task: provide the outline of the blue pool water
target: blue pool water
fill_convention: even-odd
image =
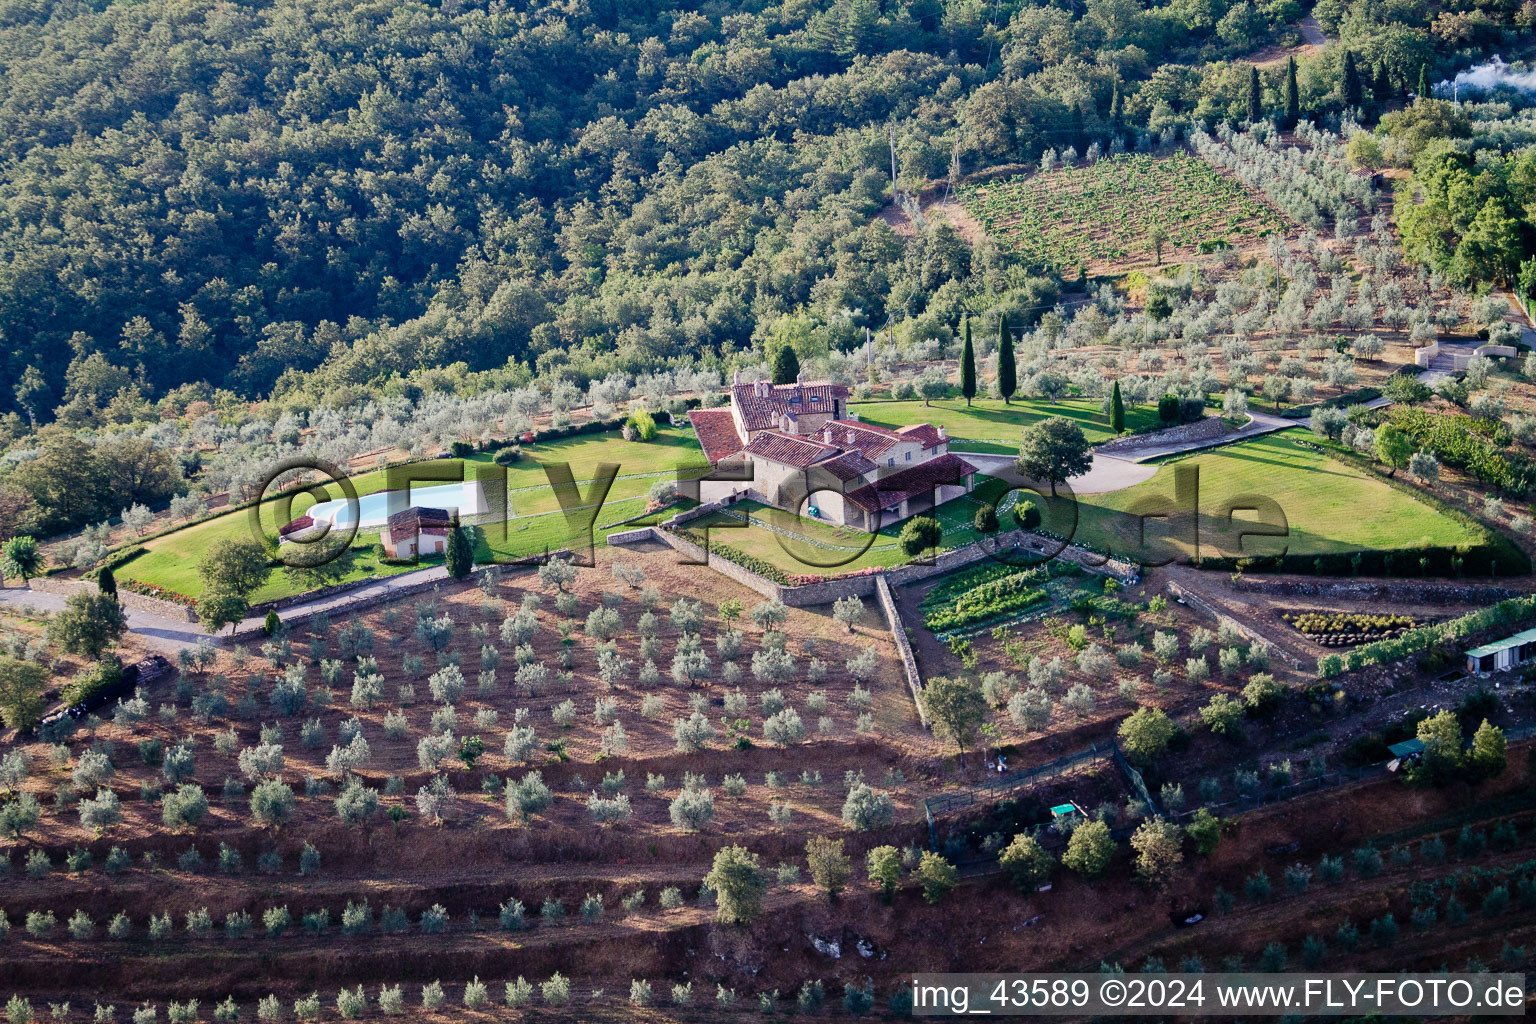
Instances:
[[[409,493],[401,490],[376,492],[359,497],[355,510],[358,528],[380,527],[385,524],[390,514],[415,506],[447,509],[451,514],[456,508],[463,516],[484,510],[485,504],[479,482],[464,482],[410,488]],[[351,525],[355,511],[344,498],[314,504],[306,513],[317,521],[328,520],[334,525]]]

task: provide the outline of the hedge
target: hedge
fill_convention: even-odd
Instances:
[[[310,485],[306,483],[297,483],[277,491],[237,502],[233,501],[184,521],[167,524],[139,538],[136,547],[119,549],[108,556],[101,566],[110,565],[115,570],[148,550],[141,543],[162,537],[212,519],[248,509],[259,501],[275,499],[289,493],[297,495]],[[625,416],[609,420],[594,420],[564,428],[548,428],[535,432],[534,442],[558,440],[569,437],[620,429],[625,421]],[[520,437],[488,441],[477,446],[480,451],[493,452],[506,447],[526,443]],[[442,456],[435,454],[415,456],[390,464],[386,468],[440,460]],[[43,575],[50,577],[71,571],[73,566],[54,566],[45,570]],[[686,408],[698,408],[702,403],[697,397],[684,400]],[[657,416],[667,416],[669,422],[677,425],[676,418],[663,411]]]
[[[1496,627],[1523,623],[1536,615],[1536,594],[1501,601],[1491,606],[1445,622],[1417,628],[1395,637],[1360,646],[1346,654],[1328,654],[1318,661],[1318,673],[1321,678],[1332,678],[1342,673],[1395,660],[1427,649],[1450,644],[1473,634]]]
[[[1502,538],[1500,543],[1467,544],[1450,547],[1439,545],[1382,550],[1328,553],[1315,555],[1291,553],[1267,556],[1203,556],[1189,563],[1201,569],[1231,572],[1270,572],[1339,577],[1366,575],[1407,579],[1416,577],[1509,576],[1523,575],[1531,571],[1529,557]]]
[[[123,666],[116,656],[108,655],[99,662],[77,674],[62,688],[60,696],[65,705],[71,707],[90,704],[94,699],[107,696],[123,683]]]
[[[137,545],[133,547],[120,549],[112,554],[87,574],[89,578],[98,579],[102,570],[111,569],[114,573],[126,563],[148,552],[148,548],[142,545]]]
[[[1367,457],[1331,441],[1301,442],[1305,446],[1336,460],[1370,472],[1373,477],[1482,535],[1481,542],[1449,548],[1442,546],[1325,554],[1318,556],[1301,555],[1203,558],[1194,564],[1200,568],[1227,571],[1265,570],[1330,576],[1379,575],[1407,578],[1418,576],[1500,575],[1523,575],[1533,570],[1529,555],[1502,533],[1434,494],[1414,487],[1399,477],[1383,476],[1374,472],[1374,463]],[[1419,558],[1429,560],[1421,566]]]
[[[885,570],[881,567],[874,567],[833,574],[801,574],[789,573],[770,562],[725,544],[713,541],[706,543],[706,538],[696,531],[683,528],[675,531],[681,536],[707,550],[709,555],[721,557],[779,586],[794,587],[823,582],[830,580],[875,574]]]

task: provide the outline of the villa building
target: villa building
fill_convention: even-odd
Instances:
[[[950,451],[944,427],[918,423],[893,430],[860,422],[847,408],[849,388],[826,381],[801,381],[781,386],[764,381],[743,383],[738,375],[730,388],[730,406],[693,411],[689,416],[706,457],[714,467],[750,468],[750,479],[725,485],[727,501],[744,497],[837,524],[871,530],[931,509],[974,488],[976,467]]]
[[[440,555],[445,553],[447,535],[452,523],[449,513],[443,509],[412,506],[389,516],[386,524],[380,533],[380,540],[388,558],[407,559],[420,555]]]

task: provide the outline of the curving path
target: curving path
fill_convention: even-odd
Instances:
[[[1223,445],[1300,426],[1302,422],[1250,409],[1250,420],[1237,430],[1215,438],[1177,441],[1159,445],[1155,444],[1125,456],[1111,456],[1094,451],[1089,472],[1068,478],[1067,483],[1076,494],[1097,494],[1118,491],[1152,479],[1159,467],[1152,461],[1172,455]],[[1015,460],[1011,455],[963,453],[963,457],[983,473],[990,474],[1011,467]]]
[[[197,623],[183,620],[179,621],[155,615],[139,610],[125,607],[129,631],[143,640],[147,646],[174,655],[181,649],[193,647],[208,636]],[[0,604],[15,606],[28,605],[51,612],[64,609],[66,600],[64,595],[34,591],[27,587],[2,587],[0,591]]]

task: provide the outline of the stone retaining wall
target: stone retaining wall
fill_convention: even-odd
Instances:
[[[892,591],[884,576],[876,576],[876,594],[878,602],[890,628],[909,686],[920,721],[926,728],[929,724],[926,718],[921,697],[923,682]]]
[[[770,599],[777,599],[791,607],[805,607],[829,603],[848,596],[869,597],[876,595],[876,580],[883,577],[891,587],[910,585],[1021,547],[1042,555],[1057,543],[1033,534],[1015,532],[1005,535],[996,546],[984,546],[980,542],[940,553],[931,564],[911,564],[885,570],[853,573],[807,584],[789,585],[776,583],[729,559],[709,551],[707,567]],[[609,535],[608,544],[617,546],[652,541],[670,546],[696,564],[706,564],[705,548],[663,527],[646,527]],[[1068,545],[1054,556],[1124,581],[1136,578],[1138,567]]]
[[[1097,447],[1094,451],[1107,455],[1132,454],[1150,447],[1160,447],[1173,443],[1211,440],[1225,435],[1230,429],[1221,417],[1206,417],[1196,422],[1147,433],[1139,434],[1105,443]]]
[[[1269,580],[1240,576],[1230,584],[1236,590],[1273,597],[1286,596],[1310,597],[1389,604],[1444,604],[1448,605],[1490,603],[1521,595],[1519,591],[1507,588],[1468,584],[1392,582],[1361,582],[1293,580]]]
[[[392,577],[378,576],[371,576],[362,579],[328,586],[300,594],[251,605],[246,615],[264,615],[269,611],[281,611],[297,605],[330,598],[372,585]],[[401,573],[402,576],[410,573]]]
[[[1283,648],[1266,636],[1222,612],[1202,598],[1182,587],[1175,582],[1171,581],[1166,584],[1168,592],[1185,603],[1215,620],[1219,626],[1228,626],[1249,639],[1250,643],[1260,643],[1269,649],[1272,658],[1281,658],[1280,652]],[[1304,670],[1304,665],[1297,659],[1289,658],[1290,667],[1298,671]]]
[[[118,600],[123,607],[144,612],[174,621],[197,622],[196,610],[176,602],[136,593],[119,585]],[[94,580],[63,580],[39,577],[31,580],[29,584],[30,589],[42,593],[50,593],[68,597],[76,593],[95,593],[99,590]]]
[[[429,591],[442,584],[458,582],[448,578],[435,576],[388,589],[324,610],[325,615],[351,615]],[[490,570],[503,570],[510,567],[528,567],[536,564],[528,560],[515,563],[500,563],[475,566],[465,580],[476,581]],[[263,634],[264,628],[260,625],[236,631],[232,636],[237,640],[248,640]],[[289,607],[325,599],[326,594],[316,591],[289,600]],[[334,595],[379,581],[371,579],[330,589]],[[393,579],[404,579],[412,574],[403,574]],[[553,553],[564,555],[570,552],[561,551]]]

